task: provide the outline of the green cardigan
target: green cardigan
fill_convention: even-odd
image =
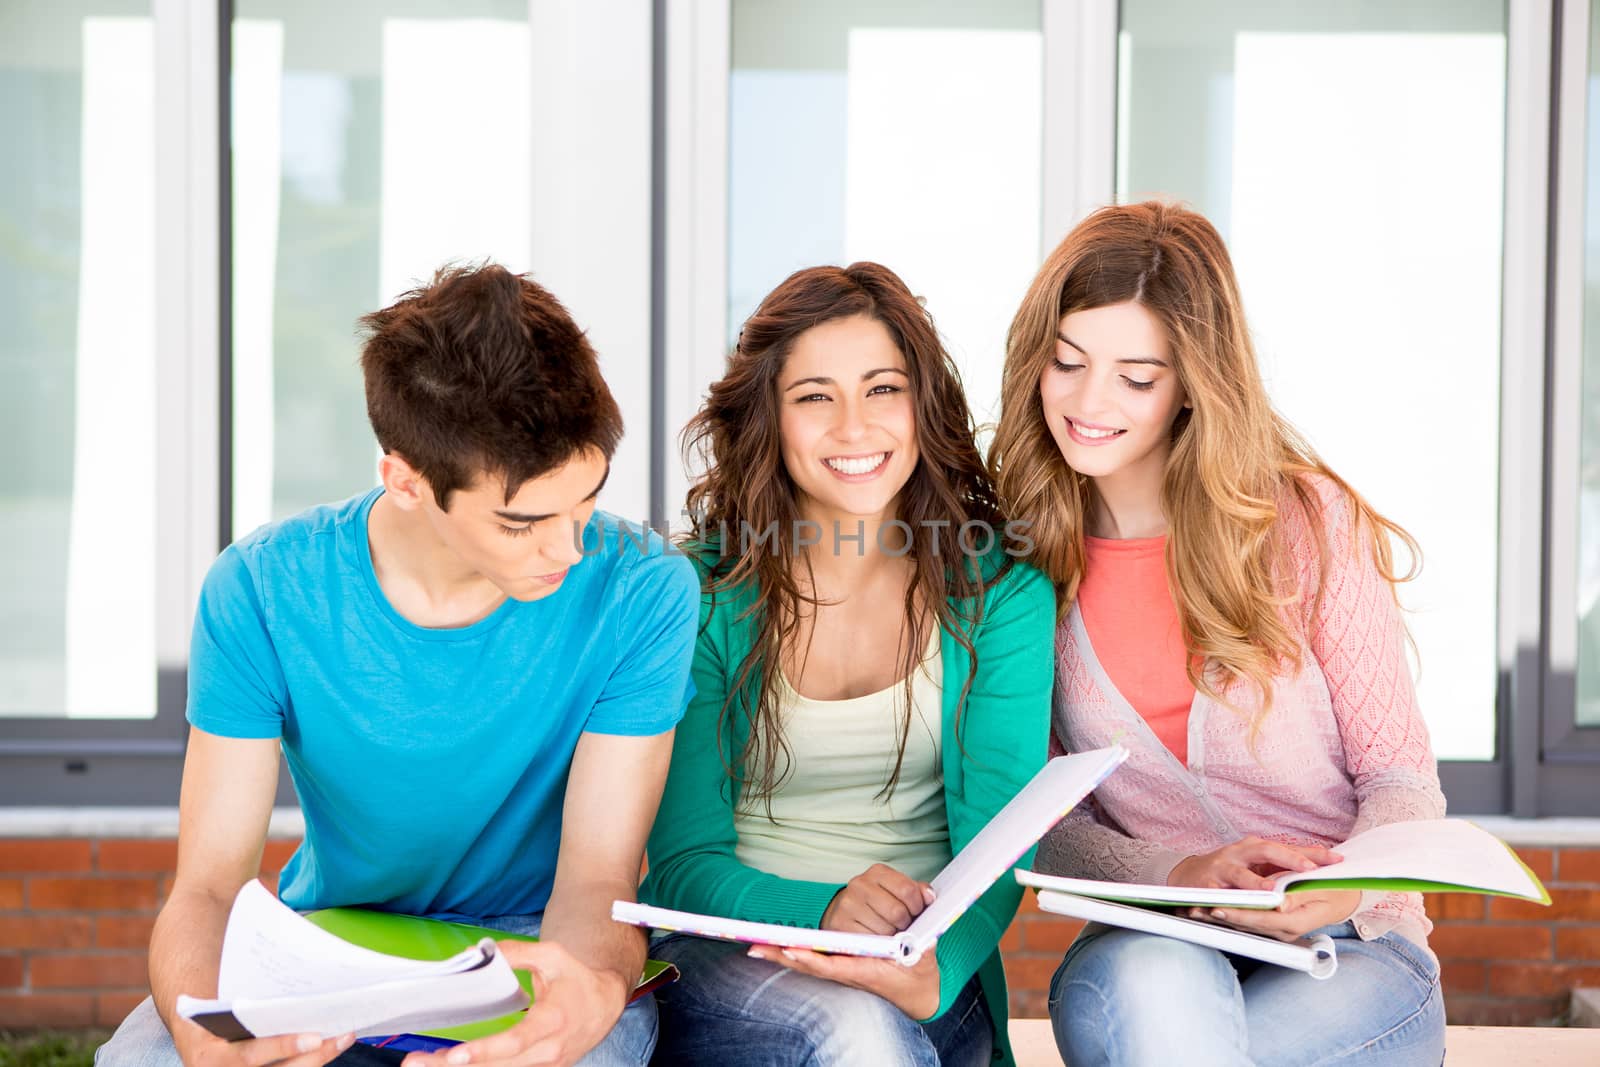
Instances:
[[[748,920],[816,928],[842,883],[785,879],[741,864],[735,854],[734,804],[715,735],[724,699],[753,640],[753,619],[741,618],[753,600],[750,589],[722,593],[712,602],[705,565],[697,561],[703,587],[700,633],[691,670],[696,691],[677,730],[669,775],[649,843],[649,873],[639,893],[642,900],[658,906]],[[986,593],[983,618],[968,632],[977,654],[977,668],[962,716],[960,743],[955,734],[957,702],[970,671],[969,656],[948,632],[940,633],[943,668],[942,771],[952,851],[960,851],[1044,765],[1049,731],[1056,608],[1052,584],[1032,566],[1017,560]],[[978,974],[995,1027],[995,1046],[1003,1062],[1012,1062],[1007,1033],[1007,996],[998,943],[1020,904],[1022,888],[1004,876],[939,939],[937,954],[941,975],[941,1000],[933,1019],[945,1012],[973,975]],[[737,714],[720,750],[731,755],[740,751],[748,733],[748,718]],[[982,561],[985,574],[993,576],[1004,558],[997,550]],[[970,605],[956,603],[957,611],[970,616]]]

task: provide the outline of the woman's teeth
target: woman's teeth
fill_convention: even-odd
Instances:
[[[823,461],[832,469],[846,475],[858,475],[870,473],[875,470],[885,462],[889,453],[881,452],[869,456],[844,458],[846,457],[830,458]]]
[[[1072,425],[1075,431],[1085,437],[1095,439],[1102,439],[1114,436],[1124,431],[1116,429],[1092,429],[1074,421]]]

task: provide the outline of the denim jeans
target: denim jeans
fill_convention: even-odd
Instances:
[[[976,978],[970,981],[944,1015],[926,1025],[915,1021],[880,996],[748,957],[746,945],[673,933],[652,944],[651,958],[672,961],[683,971],[679,981],[657,990],[661,1027],[655,1065],[738,1065],[742,1067],[824,1067],[841,1064],[881,1067],[973,1067],[991,1064],[993,1033],[989,1014]]]
[[[1247,960],[1183,941],[1091,923],[1072,944],[1051,982],[1049,1010],[1059,1051],[1075,1067],[1109,1064],[1262,1065],[1335,1065],[1382,1064],[1386,1067],[1437,1067],[1444,1059],[1445,1020],[1437,964],[1429,952],[1394,933],[1364,942],[1348,922],[1319,930],[1335,940],[1339,964],[1333,977],[1319,981],[1302,972]]]
[[[168,1031],[149,998],[144,999],[95,1055],[96,1067],[180,1067],[180,1060]],[[583,1067],[642,1067],[649,1062],[657,1034],[657,1010],[652,997],[647,995],[629,1004],[607,1037],[578,1063]],[[469,923],[511,933],[538,935],[542,915],[510,916],[488,919],[443,914],[437,918]],[[332,1062],[339,1067],[374,1067],[401,1062],[405,1054],[358,1043]]]

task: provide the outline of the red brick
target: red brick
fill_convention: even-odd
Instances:
[[[101,915],[95,919],[95,946],[104,948],[144,949],[148,947],[155,920],[154,916],[134,915]]]
[[[66,949],[87,947],[92,941],[92,920],[87,916],[49,916],[26,915],[12,917],[0,916],[0,948],[45,949]]]
[[[1457,920],[1483,920],[1487,913],[1486,899],[1482,895],[1458,893],[1429,894],[1425,896],[1425,907],[1427,915],[1435,922]]]
[[[0,988],[20,988],[23,984],[23,958],[19,955],[0,955]]]
[[[1483,962],[1455,960],[1441,960],[1441,983],[1444,990],[1454,994],[1480,994],[1486,991],[1487,983],[1487,966]]]
[[[148,994],[142,993],[100,993],[95,998],[95,1025],[107,1029],[115,1029]]]
[[[1555,951],[1557,959],[1579,961],[1600,961],[1600,927],[1558,927],[1556,931]]]
[[[146,988],[148,983],[148,966],[146,956],[142,954],[100,955],[77,954],[71,955],[33,955],[29,961],[29,977],[33,988],[128,990]]]
[[[128,839],[124,840],[106,840],[99,843],[97,869],[109,872],[146,872],[164,873],[176,870],[177,844],[173,839],[155,840]]]
[[[1549,960],[1553,957],[1551,929],[1547,926],[1529,925],[1483,925],[1451,924],[1436,927],[1429,939],[1429,945],[1441,959],[1498,960]]]
[[[1567,997],[1574,987],[1600,985],[1600,965],[1565,964],[1491,963],[1489,973],[1489,993],[1506,998]]]
[[[149,878],[113,877],[103,878],[36,878],[28,881],[28,903],[33,910],[124,911],[150,911],[156,908],[158,900],[156,880]]]
[[[1555,856],[1554,851],[1548,848],[1518,848],[1514,850],[1531,871],[1542,881],[1547,883],[1553,880],[1555,868]]]
[[[1005,957],[1004,964],[1008,988],[1018,991],[1047,990],[1050,980],[1061,961],[1059,953],[1039,956],[1027,955]]]
[[[1447,1022],[1451,1025],[1482,1026],[1529,1026],[1555,1023],[1564,1016],[1568,1005],[1568,997],[1521,1000],[1506,1000],[1489,997],[1465,996],[1458,997],[1447,994],[1445,1000]]]
[[[280,871],[297,848],[300,842],[296,840],[270,840],[265,843],[261,864],[261,870],[263,874],[270,873],[275,874]]]
[[[94,1018],[94,996],[87,994],[0,994],[0,1030],[29,1030],[45,1028],[81,1029],[92,1025]]]
[[[21,910],[23,906],[23,882],[19,879],[0,879],[0,911],[12,911]]]
[[[1021,934],[1022,920],[1014,919],[999,942],[999,948],[1002,953],[1016,952],[1021,946]]]
[[[1559,856],[1555,881],[1566,884],[1575,883],[1600,883],[1600,849],[1562,849]]]
[[[1038,916],[1023,924],[1023,948],[1030,952],[1054,953],[1058,956],[1065,952],[1085,924],[1079,920]]]
[[[89,840],[21,839],[0,840],[0,870],[9,873],[68,873],[85,872],[91,870],[91,846]]]
[[[1490,915],[1492,919],[1535,921],[1600,921],[1600,889],[1582,889],[1556,888],[1551,890],[1552,903],[1548,907],[1532,902],[1502,898],[1494,898],[1490,905]]]
[[[1011,991],[1009,996],[1010,1006],[1010,1017],[1014,1019],[1023,1018],[1044,1018],[1048,1016],[1048,992],[1029,990],[1027,991]]]

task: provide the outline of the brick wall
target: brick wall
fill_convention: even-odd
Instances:
[[[0,1029],[112,1027],[147,993],[146,948],[157,907],[169,889],[177,849],[171,839],[0,839]],[[1600,985],[1600,848],[1522,848],[1518,852],[1552,890],[1552,908],[1464,895],[1430,896],[1427,907],[1437,926],[1431,942],[1442,960],[1448,1011],[1451,1023],[1525,1025],[1556,1019],[1566,1011],[1571,987]],[[1043,1016],[1048,980],[1080,924],[1039,912],[1030,894],[1003,942],[1014,1016]],[[269,841],[262,866],[269,885],[294,848],[294,841]]]

